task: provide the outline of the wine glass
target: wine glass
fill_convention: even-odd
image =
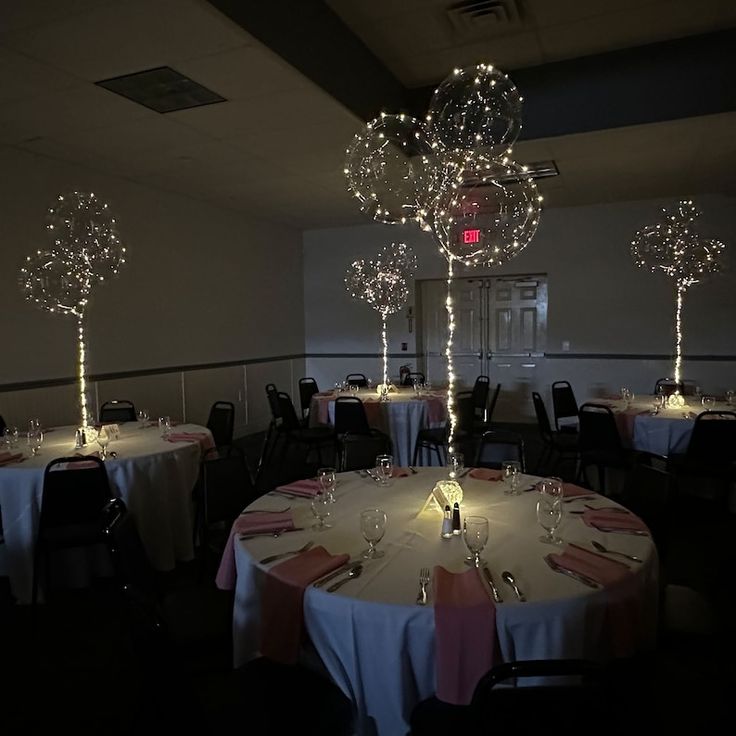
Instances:
[[[708,410],[712,409],[715,404],[715,398],[712,396],[703,396],[701,402],[704,409]]]
[[[327,494],[331,503],[335,503],[335,498],[334,494],[337,483],[335,468],[329,467],[323,467],[318,470],[317,475],[317,479],[319,483],[321,491]]]
[[[100,454],[100,460],[105,461],[107,457],[107,447],[111,439],[106,427],[103,425],[100,429],[97,436],[96,440],[101,449]]]
[[[729,389],[725,393],[726,402],[728,406],[732,406],[734,403],[734,399],[735,393],[734,391]]]
[[[466,564],[472,565],[475,567],[479,567],[487,562],[479,557],[488,542],[489,524],[487,517],[477,516],[466,516],[463,528],[463,534],[465,543],[472,555],[470,559],[465,560]]]
[[[312,530],[321,531],[331,528],[332,525],[325,521],[331,516],[331,503],[329,494],[321,491],[312,497],[311,504],[312,512],[317,519],[317,523],[312,526]]]
[[[559,502],[563,496],[563,486],[561,478],[552,476],[543,479],[538,485],[539,492],[544,498],[550,502]]]
[[[384,551],[376,551],[376,546],[384,536],[387,523],[387,514],[382,510],[378,508],[361,510],[360,519],[360,527],[362,535],[368,543],[369,547],[362,552],[362,557],[366,559],[376,559],[384,556]]]
[[[518,495],[518,488],[520,479],[519,476],[521,472],[521,465],[519,461],[513,460],[507,460],[502,462],[502,477],[507,487],[504,491],[504,495]]]
[[[43,431],[37,427],[28,431],[27,439],[32,455],[35,456],[39,454],[43,439]]]
[[[563,540],[556,536],[555,532],[561,522],[563,512],[561,500],[550,497],[546,498],[540,495],[536,507],[536,512],[538,521],[542,528],[546,530],[547,534],[539,538],[542,542],[554,545],[559,545],[563,543]]]
[[[163,416],[158,418],[158,424],[159,428],[161,431],[161,437],[166,438],[171,432],[171,420],[169,416]]]
[[[40,430],[41,428],[41,424],[40,419],[36,418],[34,418],[29,420],[29,431]]]
[[[464,469],[464,455],[459,452],[452,452],[448,458],[448,465],[449,471],[448,475],[451,480],[455,480],[459,482]]]
[[[385,454],[387,455],[380,455],[376,457],[376,474],[382,486],[388,486],[392,478],[393,466],[393,456]]]
[[[149,413],[147,409],[142,409],[137,412],[138,419],[141,423],[141,428],[145,428],[147,423],[149,420]]]

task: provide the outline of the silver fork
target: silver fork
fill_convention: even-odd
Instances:
[[[416,603],[419,605],[427,605],[427,586],[430,581],[430,577],[429,568],[423,567],[420,571],[419,578],[420,590],[417,597]]]

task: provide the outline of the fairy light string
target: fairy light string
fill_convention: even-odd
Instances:
[[[449,421],[448,448],[448,456],[451,457],[455,454],[454,443],[454,437],[456,428],[457,420],[455,409],[455,399],[454,395],[455,379],[453,355],[453,341],[455,329],[455,325],[454,308],[452,296],[453,264],[453,260],[451,257],[448,261],[447,294],[446,305],[448,328],[448,337],[446,347],[448,384],[447,389],[447,409]]]

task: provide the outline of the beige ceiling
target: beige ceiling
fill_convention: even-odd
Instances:
[[[2,0],[0,7],[0,144],[61,160],[223,207],[305,228],[366,222],[345,190],[342,173],[344,149],[363,123],[335,100],[203,0]],[[520,143],[518,160],[555,159],[562,175],[539,183],[549,207],[712,191],[734,193],[734,114],[726,114]],[[732,3],[618,2],[618,20],[603,12],[608,2],[526,2],[539,27],[525,43],[508,43],[508,68],[603,49],[604,33],[587,37],[587,48],[581,48],[579,24],[611,25],[610,48],[715,28]],[[431,22],[412,21],[410,14],[448,4],[432,0],[330,2],[368,43],[384,44],[386,64],[408,85],[436,81],[436,69],[464,63],[464,53],[442,45],[444,57],[433,53]],[[166,64],[225,97],[228,102],[161,115],[94,85],[96,81]],[[645,11],[666,16],[668,25],[645,23],[652,31],[624,31],[624,16],[640,18]],[[402,56],[394,29],[412,33],[411,51]],[[705,8],[697,23],[688,26],[688,4]],[[663,13],[663,4],[678,12]]]

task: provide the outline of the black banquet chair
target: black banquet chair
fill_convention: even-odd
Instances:
[[[576,434],[565,432],[556,432],[552,430],[545,404],[541,395],[537,392],[532,392],[532,399],[537,420],[538,428],[543,447],[535,470],[537,474],[544,472],[554,473],[560,464],[566,460],[571,460],[575,465],[578,449],[578,442]]]
[[[422,384],[426,383],[426,379],[425,375],[421,372],[410,372],[405,374],[401,382],[401,386],[413,386],[415,383]]]
[[[99,458],[92,456],[80,456],[56,458],[50,461],[44,472],[40,516],[34,552],[32,589],[32,604],[37,604],[39,588],[42,584],[47,596],[52,587],[51,581],[54,555],[61,550],[106,544],[105,529],[111,517],[126,506],[122,500],[113,497],[104,463]]]
[[[135,407],[132,401],[126,400],[110,400],[103,403],[100,409],[99,420],[101,424],[110,423],[119,423],[137,421],[137,416]]]
[[[486,468],[501,469],[504,461],[509,460],[519,461],[521,468],[521,472],[526,472],[525,452],[523,438],[518,433],[503,431],[486,431],[481,437],[472,466]]]
[[[455,412],[456,416],[455,449],[467,454],[472,437],[475,418],[475,406],[472,391],[462,391],[455,394]],[[447,446],[450,427],[449,420],[444,426],[438,427],[421,429],[418,433],[415,442],[412,465],[418,465],[420,451],[424,450],[435,454],[439,465],[446,463]]]
[[[379,430],[369,426],[363,402],[358,397],[344,396],[338,396],[335,401],[334,410],[334,426],[336,441],[337,465],[340,472],[374,467],[376,456],[380,454],[391,454],[392,443],[389,437]]]
[[[312,397],[319,391],[318,385],[315,379],[311,377],[301,377],[298,383],[299,392],[302,423],[306,425],[309,419],[309,415]]]
[[[211,407],[206,425],[212,434],[216,448],[224,448],[230,446],[233,440],[235,408],[233,402],[225,401],[215,401]]]
[[[556,431],[573,432],[578,431],[579,409],[571,384],[567,381],[556,381],[552,383],[552,392],[553,412]]]
[[[307,458],[312,451],[316,453],[318,465],[323,465],[322,449],[326,446],[334,447],[334,432],[332,427],[304,427],[298,417],[291,399],[288,393],[278,391],[276,397],[279,415],[272,418],[278,433],[283,438],[282,457],[291,445],[299,445],[307,448]]]
[[[360,388],[367,388],[368,384],[368,380],[365,374],[359,373],[351,373],[347,375],[345,380],[346,384]]]

